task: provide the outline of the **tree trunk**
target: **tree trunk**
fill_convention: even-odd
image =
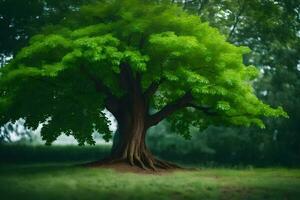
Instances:
[[[112,161],[124,161],[133,166],[138,166],[146,170],[148,169],[157,170],[157,168],[166,169],[178,167],[175,165],[155,158],[147,147],[145,141],[147,129],[146,125],[145,120],[136,116],[134,119],[130,120],[133,123],[127,123],[130,121],[119,123],[117,134],[114,139],[111,154]]]
[[[133,166],[138,166],[144,169],[150,169],[155,170],[158,168],[166,169],[175,167],[175,165],[164,161],[159,160],[155,158],[147,147],[145,142],[147,130],[149,126],[147,122],[147,116],[148,112],[147,107],[144,102],[142,98],[134,98],[129,105],[127,101],[126,103],[118,113],[117,116],[115,116],[118,122],[118,129],[114,138],[113,143],[111,154],[112,161],[124,161],[128,163]]]

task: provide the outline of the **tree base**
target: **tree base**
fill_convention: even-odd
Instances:
[[[114,170],[123,172],[144,173],[149,173],[170,172],[176,170],[183,169],[183,168],[173,163],[172,163],[155,158],[150,160],[147,161],[149,162],[141,162],[141,160],[136,160],[132,163],[126,159],[122,158],[117,159],[109,157],[110,158],[108,158],[90,163],[85,164],[84,166],[93,167],[98,167],[114,169]]]

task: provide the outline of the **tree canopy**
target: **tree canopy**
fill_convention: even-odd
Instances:
[[[300,24],[299,16],[300,10],[300,3],[296,0],[278,0],[274,1],[256,0],[251,1],[243,0],[230,0],[226,1],[212,0],[190,0],[182,2],[183,7],[190,12],[196,13],[200,16],[202,20],[207,21],[213,26],[218,28],[221,32],[228,36],[228,41],[238,45],[246,45],[250,47],[252,51],[245,57],[245,63],[249,63],[255,65],[264,73],[255,81],[254,86],[258,97],[271,105],[282,105],[289,115],[289,118],[273,119],[266,120],[266,129],[260,130],[256,128],[247,128],[229,129],[235,132],[233,135],[242,139],[244,133],[251,138],[255,135],[262,141],[249,140],[249,144],[254,145],[259,143],[261,145],[256,147],[264,162],[268,159],[270,163],[275,162],[283,164],[292,163],[299,163],[299,158],[300,152],[298,147],[300,142],[299,127],[299,106],[300,92],[299,88],[300,68],[300,34],[299,36]],[[220,135],[229,133],[224,129],[219,129]],[[221,138],[217,138],[214,134],[215,140],[221,140]],[[220,149],[220,153],[224,153],[224,149]],[[255,149],[253,145],[250,149]],[[184,1],[175,1],[179,3]]]
[[[59,24],[45,27],[41,33],[31,38],[29,45],[21,50],[12,61],[0,70],[0,123],[2,124],[10,120],[15,120],[21,117],[26,117],[26,123],[31,127],[37,127],[40,122],[50,119],[49,123],[42,129],[42,136],[49,143],[53,142],[61,133],[72,135],[82,144],[86,143],[93,144],[92,132],[95,130],[103,134],[105,139],[110,139],[109,121],[102,111],[106,108],[114,114],[114,110],[120,99],[125,98],[131,91],[133,84],[140,88],[147,103],[157,112],[149,113],[149,126],[155,125],[165,118],[169,119],[175,131],[189,139],[189,125],[202,129],[210,125],[239,125],[248,126],[254,124],[264,128],[262,117],[269,117],[288,116],[281,107],[275,109],[264,103],[256,97],[252,84],[253,80],[259,76],[258,70],[253,66],[246,66],[243,61],[243,56],[250,52],[249,48],[230,44],[218,30],[200,21],[198,16],[188,14],[178,7],[168,3],[154,3],[147,1],[132,0],[128,1],[115,0],[86,5]]]
[[[6,56],[14,55],[18,51],[27,44],[28,41],[31,36],[39,31],[41,27],[47,24],[55,24],[61,21],[65,17],[66,13],[77,10],[83,3],[93,2],[93,0],[66,0],[62,1],[58,0],[29,0],[25,1],[21,0],[2,0],[0,3],[0,51],[0,62],[2,59],[3,65]]]

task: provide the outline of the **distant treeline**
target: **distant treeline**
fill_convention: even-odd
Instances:
[[[102,159],[109,154],[110,150],[110,146],[105,145],[99,146],[74,146],[70,145],[66,146],[61,146],[27,145],[7,144],[5,145],[0,145],[0,163],[34,163],[69,162],[87,162],[95,160],[99,160]]]
[[[193,133],[191,140],[185,140],[181,137],[174,134],[170,134],[171,130],[168,130],[168,125],[164,124],[152,130],[148,138],[148,142],[154,154],[168,160],[189,164],[216,166],[246,166],[250,165],[259,167],[274,166],[278,166],[295,167],[300,166],[300,157],[299,150],[296,145],[297,141],[290,138],[286,138],[284,134],[280,135],[278,132],[273,134],[266,133],[262,133],[259,129],[251,128],[246,129],[217,127],[211,127],[202,132],[192,131]]]
[[[291,167],[300,167],[300,157],[287,145],[283,144],[272,136],[250,131],[240,131],[238,135],[236,130],[212,127],[203,133],[195,134],[193,138],[189,141],[184,140],[183,138],[176,135],[164,132],[164,135],[160,132],[149,134],[148,143],[153,153],[157,156],[164,159],[185,165],[206,166],[212,167],[216,166],[239,167],[245,167],[249,166],[260,167],[280,166]],[[110,145],[82,146],[54,146],[5,144],[7,145],[0,145],[0,163],[34,163],[69,162],[88,162],[102,159],[109,155],[110,151]]]

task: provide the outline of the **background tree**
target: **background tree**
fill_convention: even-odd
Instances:
[[[33,35],[38,33],[43,26],[51,24],[57,24],[65,17],[67,13],[77,10],[83,3],[93,2],[93,0],[66,0],[62,1],[56,0],[30,0],[26,1],[20,0],[1,0],[0,5],[0,66],[3,66],[7,59],[7,57],[13,57],[18,50],[23,47],[27,45],[29,38]]]
[[[107,108],[118,120],[119,139],[114,141],[115,145],[112,152],[112,159],[127,160],[130,164],[152,169],[170,167],[169,163],[154,158],[146,146],[145,139],[148,128],[156,125],[165,118],[169,119],[173,129],[186,138],[190,137],[189,127],[204,128],[210,125],[243,125],[248,126],[254,124],[264,127],[261,117],[286,116],[282,108],[274,109],[260,101],[255,95],[251,83],[258,73],[255,67],[243,65],[243,55],[250,52],[248,48],[235,46],[227,42],[225,37],[205,23],[201,23],[197,16],[187,14],[177,7],[166,3],[155,3],[134,1],[117,1],[87,5],[59,25],[45,28],[43,33],[32,38],[28,47],[22,49],[13,60],[1,70],[1,100],[0,105],[1,123],[21,117],[26,117],[26,123],[31,127],[36,127],[40,122],[50,118],[51,122],[42,129],[42,137],[50,144],[62,133],[73,136],[82,144],[86,143],[93,144],[92,133],[94,129],[104,134],[106,140],[112,136],[108,128],[109,121],[101,111]],[[156,108],[157,112],[150,112],[150,107]]]

